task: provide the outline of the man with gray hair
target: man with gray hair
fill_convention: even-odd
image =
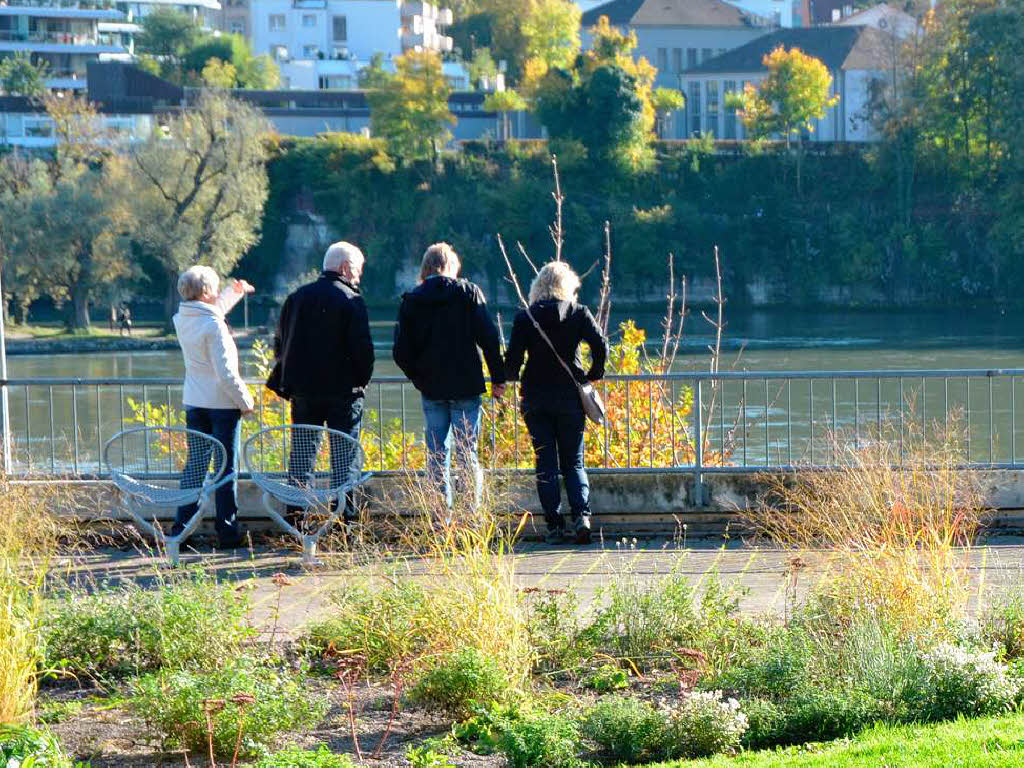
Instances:
[[[365,259],[359,248],[347,242],[336,242],[327,249],[323,261],[323,272],[317,280],[299,288],[286,299],[282,307],[274,345],[277,361],[267,386],[291,402],[292,423],[323,426],[343,432],[358,440],[363,411],[364,390],[373,373],[374,353],[366,307],[358,288]],[[293,446],[289,474],[295,477],[307,477],[318,446]],[[344,512],[346,524],[353,522],[357,515],[349,495]],[[293,523],[297,521],[297,509],[288,509]]]

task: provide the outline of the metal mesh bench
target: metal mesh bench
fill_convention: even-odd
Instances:
[[[263,492],[263,503],[269,515],[281,529],[297,538],[302,546],[304,564],[315,564],[318,541],[334,523],[345,506],[347,494],[370,479],[371,474],[362,472],[364,453],[359,442],[343,432],[319,426],[297,424],[267,428],[250,437],[245,443],[242,450],[244,465],[252,480]],[[284,517],[278,509],[277,504],[299,510],[308,521],[314,512],[324,520],[310,532],[302,530]]]
[[[127,511],[140,527],[162,545],[171,564],[177,566],[180,556],[180,545],[195,531],[202,519],[204,506],[216,489],[233,479],[235,472],[226,472],[226,451],[221,442],[209,435],[182,427],[155,426],[134,428],[118,432],[104,445],[103,460],[113,482],[120,492]],[[145,512],[163,508],[176,508],[196,503],[196,510],[178,535],[167,535],[156,520],[146,520]]]

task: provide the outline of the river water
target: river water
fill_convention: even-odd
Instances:
[[[952,413],[966,416],[973,461],[1015,462],[1024,438],[1024,419],[1013,413],[1017,398],[1024,404],[1024,380],[951,377],[932,379],[886,377],[858,382],[820,376],[813,380],[729,382],[722,387],[711,421],[712,448],[726,446],[735,464],[751,466],[821,460],[826,432],[845,429],[859,438],[884,421],[901,425],[944,423]],[[730,313],[724,339],[721,369],[743,371],[846,371],[910,369],[1024,368],[1024,312],[964,311],[879,313],[800,310]],[[87,472],[97,469],[102,443],[123,425],[127,398],[180,408],[180,387],[121,387],[91,388],[11,387],[11,414],[19,466]],[[10,356],[9,365],[11,379],[46,377],[105,378],[180,378],[184,372],[179,351]],[[385,420],[404,418],[410,432],[420,429],[419,405],[415,391],[385,386],[370,389],[367,410],[383,412]],[[711,327],[695,312],[688,320],[676,370],[707,370]],[[398,373],[390,358],[389,342],[393,329],[389,322],[374,322],[373,331],[378,350],[378,375],[394,375]],[[650,333],[652,351],[658,347],[659,318],[642,315],[638,320]],[[250,352],[243,351],[244,375],[256,376]],[[641,419],[647,407],[646,395],[632,406]]]

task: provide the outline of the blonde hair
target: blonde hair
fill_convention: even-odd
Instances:
[[[421,281],[432,276],[447,273],[457,275],[461,266],[459,258],[455,250],[450,244],[442,242],[433,244],[427,248],[422,258],[420,276]]]
[[[531,304],[542,300],[551,299],[562,301],[573,301],[581,285],[580,279],[573,269],[565,262],[561,261],[547,263],[541,268],[531,284],[529,292],[529,300]]]
[[[177,289],[183,301],[199,301],[204,295],[217,296],[219,288],[219,278],[216,272],[211,267],[200,265],[190,267],[180,275],[177,284]]]

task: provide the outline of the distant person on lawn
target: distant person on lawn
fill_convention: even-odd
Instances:
[[[535,452],[537,490],[548,528],[547,542],[562,543],[565,538],[565,521],[562,514],[558,474],[563,478],[572,518],[573,534],[577,543],[589,543],[591,535],[589,484],[584,462],[584,434],[586,418],[576,384],[599,381],[603,376],[608,350],[607,342],[589,309],[575,301],[581,280],[567,263],[559,261],[546,264],[533,280],[529,294],[530,309],[518,312],[515,316],[506,358],[508,380],[518,380],[522,371],[521,409]],[[534,320],[546,334],[562,359],[574,371],[574,382],[534,325]],[[587,343],[592,361],[587,371],[583,370],[580,343]]]
[[[222,443],[226,451],[225,474],[237,471],[241,418],[254,410],[252,395],[240,375],[237,349],[224,317],[244,295],[254,291],[253,285],[241,280],[232,280],[223,291],[219,290],[219,277],[211,267],[193,266],[180,275],[177,287],[182,300],[173,321],[185,364],[185,379],[183,397],[187,427],[213,437]],[[237,480],[216,489],[216,529],[221,548],[234,548],[242,544],[244,536],[237,519]],[[211,461],[208,451],[194,451],[190,442],[187,468],[184,475],[197,488],[206,473],[203,466]],[[178,509],[171,535],[180,534],[197,509],[193,503]]]
[[[365,261],[360,249],[348,242],[337,242],[328,247],[323,260],[323,271],[317,280],[299,288],[286,299],[282,307],[274,345],[277,362],[267,387],[290,401],[292,424],[323,426],[343,432],[358,441],[363,413],[364,391],[372,376],[375,359],[366,306],[358,288]],[[309,477],[319,445],[319,435],[300,432],[294,435],[288,475],[300,483]],[[343,512],[346,526],[357,520],[352,494],[348,494]],[[293,525],[299,522],[297,507],[286,511]],[[337,458],[332,444],[332,472]]]
[[[396,326],[393,353],[395,362],[421,393],[425,422],[428,472],[450,510],[453,504],[452,461],[453,452],[459,468],[455,485],[463,487],[459,474],[466,473],[472,476],[474,505],[478,505],[482,497],[483,478],[478,459],[477,447],[481,418],[481,395],[486,391],[481,350],[491,376],[493,397],[501,398],[505,390],[499,331],[488,312],[483,292],[477,285],[459,277],[461,265],[455,250],[445,242],[428,247],[422,259],[419,286],[403,295]]]

